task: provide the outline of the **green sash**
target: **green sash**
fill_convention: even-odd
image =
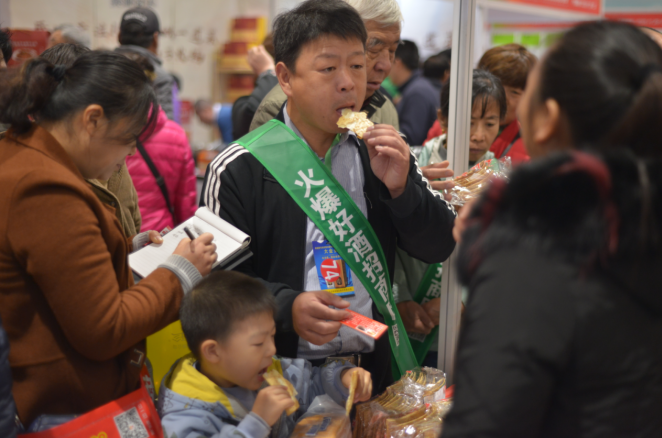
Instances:
[[[389,328],[388,332],[394,358],[401,374],[414,368],[417,364],[394,300],[385,256],[375,233],[368,221],[349,195],[336,180],[330,171],[307,145],[290,129],[280,121],[272,120],[235,142],[246,148],[275,178],[319,229],[365,287]]]
[[[441,288],[442,266],[441,262],[429,265],[419,285],[413,298],[413,301],[422,305],[433,299],[441,297]],[[429,350],[432,343],[437,335],[439,327],[437,326],[427,335],[415,333],[408,334],[414,352],[419,365],[422,363]]]

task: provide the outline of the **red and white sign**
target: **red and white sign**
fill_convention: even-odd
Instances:
[[[621,12],[617,13],[606,13],[605,16],[608,20],[625,21],[640,27],[646,27],[658,29],[662,29],[662,12],[650,13],[634,13]]]
[[[45,31],[22,30],[18,29],[10,29],[13,49],[13,53],[12,57],[8,63],[8,66],[17,66],[22,64],[27,60],[38,57],[47,47],[48,43],[49,32]]]
[[[568,11],[596,15],[600,15],[602,12],[602,0],[505,0],[509,2],[519,3],[552,8]]]

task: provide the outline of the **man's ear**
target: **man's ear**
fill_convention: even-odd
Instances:
[[[220,345],[217,341],[210,339],[203,341],[200,347],[200,354],[207,362],[216,364],[220,362],[222,357],[220,349]]]
[[[159,32],[154,32],[153,36],[152,49],[155,54],[158,49],[159,37]]]
[[[279,62],[276,66],[276,71],[275,69],[276,76],[283,91],[288,97],[289,99],[293,94],[291,82],[293,78],[293,73],[289,69],[283,62]]]
[[[103,107],[97,104],[92,104],[83,110],[82,115],[82,120],[83,126],[87,132],[90,136],[94,135],[101,127],[105,114]]]
[[[534,127],[533,138],[536,143],[542,145],[550,143],[555,138],[565,136],[561,134],[562,128],[562,120],[560,106],[556,100],[550,98],[545,101],[544,104],[535,110],[533,123]]]

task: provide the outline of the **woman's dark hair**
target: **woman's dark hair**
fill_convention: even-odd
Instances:
[[[275,63],[283,62],[289,70],[295,72],[295,65],[303,46],[325,36],[335,36],[344,40],[357,39],[365,46],[367,34],[363,21],[356,10],[344,1],[340,0],[308,0],[291,10],[281,14],[275,19],[273,27],[273,42],[275,53]]]
[[[151,61],[145,56],[139,53],[129,49],[125,49],[120,46],[113,51],[116,53],[118,53],[137,63],[144,72],[152,84],[156,77],[155,69]]]
[[[63,120],[92,104],[97,104],[103,107],[106,117],[113,122],[121,118],[129,118],[134,124],[128,129],[136,129],[140,127],[144,131],[153,124],[157,112],[153,111],[148,121],[148,115],[152,107],[157,105],[156,97],[149,81],[140,67],[134,62],[121,55],[106,51],[92,51],[79,56],[69,68],[62,65],[56,66],[43,58],[36,58],[25,63],[19,71],[12,74],[4,74],[0,76],[0,122],[10,124],[14,133],[21,134],[31,130],[30,116],[37,122],[43,121],[54,122]]]
[[[564,35],[543,61],[537,97],[541,103],[550,98],[557,101],[563,114],[567,117],[574,143],[578,148],[597,147],[604,150],[616,146],[627,146],[640,156],[654,156],[662,147],[662,138],[659,127],[662,116],[662,49],[648,36],[637,27],[623,22],[602,21],[579,25]]]
[[[55,65],[63,65],[68,68],[72,66],[76,59],[81,56],[81,55],[90,51],[90,49],[82,45],[67,43],[60,43],[44,51],[39,57],[48,61]]]
[[[12,56],[13,50],[11,39],[11,35],[8,30],[0,29],[0,51],[3,58],[8,63]]]
[[[472,109],[477,99],[481,99],[482,107],[481,117],[484,116],[490,101],[496,102],[499,108],[500,119],[504,119],[507,109],[507,102],[504,89],[499,78],[487,71],[476,69],[473,71],[472,90]],[[448,121],[449,115],[450,87],[450,81],[446,81],[442,88],[441,95],[441,115]]]
[[[594,155],[579,151],[558,153],[519,167],[512,175],[509,183],[499,182],[492,185],[472,210],[459,255],[460,272],[464,283],[469,280],[475,269],[487,255],[513,247],[526,248],[583,268],[586,272],[601,267],[612,270],[620,265],[640,265],[662,256],[662,173],[658,170],[661,163],[660,159],[642,159],[626,148],[614,148],[599,155]]]
[[[489,49],[481,58],[476,68],[488,71],[498,77],[504,86],[508,86],[523,89],[526,87],[528,75],[537,61],[537,58],[523,46],[515,43],[500,46]]]

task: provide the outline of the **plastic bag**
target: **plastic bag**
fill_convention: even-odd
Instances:
[[[512,166],[510,157],[505,157],[501,159],[491,159],[479,162],[468,171],[452,180],[456,186],[444,192],[451,195],[450,203],[458,206],[462,206],[469,201],[479,196],[489,185],[493,178],[506,178]]]
[[[345,414],[345,408],[339,405],[335,402],[327,395],[322,395],[315,398],[306,413],[298,421],[291,435],[291,438],[351,438],[352,434],[349,417]]]
[[[445,392],[446,376],[443,371],[429,367],[423,367],[408,371],[402,376],[401,380],[403,384],[403,389],[405,393],[417,396],[423,398],[423,403],[431,403],[445,399]]]
[[[442,416],[449,410],[450,400],[436,401],[444,398],[446,378],[444,373],[437,369],[425,367],[411,370],[404,374],[402,378],[387,389],[384,393],[370,401],[357,406],[353,438],[426,438],[438,437],[441,431]]]

